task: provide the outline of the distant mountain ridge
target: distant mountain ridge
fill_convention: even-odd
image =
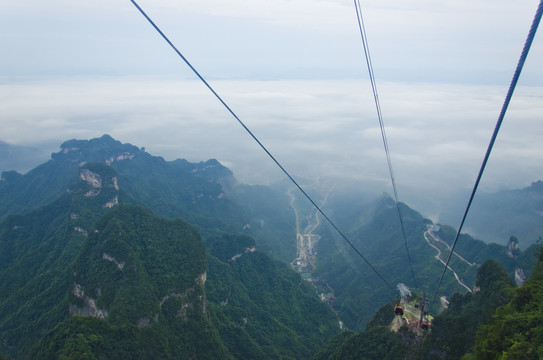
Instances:
[[[240,359],[309,358],[324,341],[339,330],[336,316],[292,270],[261,252],[248,235],[253,228],[260,242],[266,235],[271,239],[282,232],[255,217],[228,198],[224,191],[237,192],[232,173],[215,160],[193,164],[183,160],[167,162],[129,144],[122,144],[108,136],[97,139],[66,141],[51,160],[27,173],[0,182],[0,195],[3,218],[0,224],[0,353],[12,358],[157,358],[170,359],[198,357],[208,359],[236,357]],[[156,213],[168,218],[184,215],[206,235],[204,243],[195,228],[182,220],[159,218]],[[248,196],[242,191],[236,195],[238,200]],[[260,210],[258,216],[268,216]]]
[[[58,153],[53,153],[50,160],[22,176],[16,176],[9,173],[7,178],[0,182],[0,195],[5,195],[0,210],[0,216],[10,213],[21,213],[45,204],[62,194],[71,186],[80,166],[90,162],[99,162],[115,167],[119,180],[128,191],[144,186],[147,193],[154,192],[155,203],[162,202],[153,209],[161,215],[171,217],[179,214],[179,210],[167,210],[168,204],[175,203],[182,199],[187,201],[183,203],[187,212],[194,213],[194,203],[205,203],[198,212],[214,212],[209,208],[217,204],[225,206],[226,200],[220,200],[222,191],[218,183],[235,183],[232,173],[215,160],[193,164],[185,160],[167,162],[160,157],[154,157],[138,147],[115,140],[107,134],[99,138],[88,140],[70,140],[63,143]],[[176,181],[176,186],[172,186],[172,180]],[[153,201],[152,196],[146,200]],[[218,201],[205,201],[214,199]]]
[[[386,280],[393,286],[403,282],[415,292],[434,292],[444,266],[442,262],[435,258],[440,250],[440,260],[446,260],[456,233],[454,229],[446,225],[434,226],[432,222],[404,204],[400,203],[415,279],[418,285],[414,284],[399,223],[396,207],[393,199],[386,195],[365,204],[360,203],[348,212],[344,211],[342,205],[330,196],[327,209],[330,216],[340,218],[348,230],[347,235],[380,274],[386,274]],[[321,237],[330,241],[319,241],[317,248],[318,256],[314,273],[317,283],[322,283],[321,291],[333,296],[333,307],[348,328],[354,330],[362,330],[376,310],[394,296],[394,292],[329,228],[325,226],[318,231]],[[450,270],[445,273],[439,296],[452,297],[456,292],[464,293],[468,291],[460,282],[473,291],[478,267],[489,259],[495,259],[505,266],[510,277],[514,278],[516,274],[528,276],[536,261],[534,254],[538,249],[534,244],[524,251],[512,245],[509,247],[496,244],[487,244],[466,234],[461,234],[455,251],[465,259],[455,256],[451,258],[450,267],[456,271],[456,277]],[[430,311],[434,313],[438,312],[440,305],[438,301]],[[328,287],[334,290],[332,295]]]
[[[529,186],[522,189],[504,190],[494,193],[479,192],[475,197],[464,227],[465,231],[475,237],[489,243],[505,244],[511,235],[515,235],[520,241],[520,247],[524,249],[538,241],[543,243],[543,181],[539,180],[534,182]],[[443,221],[453,223],[459,220],[459,214],[463,208],[449,207],[441,217]]]
[[[518,316],[517,330],[531,328],[526,337],[520,334],[513,335],[507,325],[491,330],[517,336],[517,340],[528,338],[536,345],[531,348],[531,356],[523,357],[516,343],[503,339],[497,334],[488,337],[480,330],[486,330],[484,324],[492,322],[496,309],[515,299],[515,292],[522,294],[524,286],[516,289],[514,283],[501,265],[490,259],[478,269],[476,280],[479,291],[463,295],[457,294],[452,297],[448,308],[433,319],[430,331],[414,332],[419,326],[406,326],[405,324],[398,329],[391,327],[401,317],[393,315],[394,302],[389,303],[380,308],[364,330],[360,333],[344,332],[331,339],[314,358],[320,360],[347,359],[411,359],[415,360],[460,359],[497,359],[501,349],[510,347],[516,351],[516,358],[536,359],[535,353],[538,345],[532,331],[541,331],[541,325],[531,321],[527,324],[522,324],[523,316]],[[492,346],[481,349],[480,343],[493,342]],[[474,347],[478,352],[477,357],[471,357],[469,353]],[[480,356],[485,352],[492,353],[491,357]],[[532,307],[529,312],[536,314],[538,310]],[[533,278],[539,277],[537,268]],[[529,296],[533,304],[533,296]]]
[[[147,354],[157,353],[163,358],[175,358],[175,354],[205,354],[209,358],[309,358],[323,342],[338,331],[338,317],[317,297],[315,289],[329,302],[348,328],[361,331],[370,321],[373,313],[396,296],[323,221],[316,231],[321,238],[316,246],[317,260],[311,264],[313,285],[302,280],[288,265],[296,255],[296,222],[293,208],[304,209],[299,228],[307,226],[306,214],[315,214],[309,206],[296,204],[284,187],[251,186],[238,183],[231,171],[214,159],[194,164],[182,159],[167,161],[131,144],[123,144],[107,135],[97,139],[65,141],[50,160],[25,174],[6,172],[0,182],[0,353],[16,358],[66,355],[76,348],[86,350],[78,355],[92,354],[97,357],[118,357],[120,349],[133,358],[140,350],[134,339],[141,342]],[[442,270],[442,263],[435,258],[438,250],[445,254],[455,230],[445,225],[436,226],[405,204],[400,204],[418,286],[410,283],[409,268],[394,201],[387,194],[375,199],[360,199],[352,192],[337,197],[331,190],[324,208],[375,267],[393,286],[402,281],[418,292],[433,288]],[[508,247],[485,243],[463,234],[456,249],[466,260],[453,256],[451,266],[470,290],[475,285],[477,268],[489,258],[497,258],[511,277],[521,268],[527,275],[535,262],[533,246],[523,252],[512,239]],[[171,243],[161,244],[171,235],[192,242],[196,264],[176,255]],[[451,272],[447,272],[440,294],[453,298],[455,292],[467,292]],[[182,340],[164,333],[177,331],[185,336],[199,334],[209,340],[182,347],[171,344]],[[171,282],[186,276],[169,268],[187,264],[186,278],[181,287]],[[205,268],[205,283],[200,292],[196,278],[200,278]],[[193,332],[186,329],[184,314],[194,314],[187,317]],[[107,337],[118,338],[122,349]],[[205,306],[205,315],[194,312]]]
[[[24,172],[29,170],[36,166],[46,159],[47,155],[40,149],[33,147],[16,145],[10,144],[0,140],[0,173],[7,171],[14,171]]]
[[[238,232],[258,236],[262,250],[273,253],[277,257],[288,262],[296,255],[295,243],[286,239],[290,236],[294,238],[294,217],[285,194],[279,193],[271,188],[239,184],[230,170],[213,159],[197,163],[192,163],[182,159],[167,161],[160,157],[154,156],[131,144],[124,144],[108,135],[88,140],[70,140],[63,143],[59,152],[53,154],[50,160],[25,174],[5,173],[0,185],[0,219],[10,213],[24,213],[49,203],[66,191],[72,185],[81,165],[90,162],[99,162],[107,164],[116,170],[119,184],[125,191],[129,192],[137,203],[144,204],[157,215],[169,218],[181,217],[196,227],[204,237],[215,235],[215,231]],[[269,201],[283,208],[281,213],[266,205]],[[277,236],[283,240],[277,241]]]

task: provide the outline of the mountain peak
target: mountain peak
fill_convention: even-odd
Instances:
[[[88,140],[80,140],[74,139],[64,142],[60,147],[62,151],[52,154],[52,160],[75,162],[79,163],[94,162],[103,162],[110,164],[113,162],[132,158],[138,154],[143,153],[143,150],[130,144],[124,144],[119,141],[114,139],[109,135],[106,134],[101,137]]]
[[[543,181],[539,180],[537,181],[532,183],[528,190],[538,193],[543,194]]]

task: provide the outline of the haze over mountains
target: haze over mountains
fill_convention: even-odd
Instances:
[[[357,332],[372,324],[375,311],[396,298],[395,291],[382,282],[289,185],[259,186],[237,183],[233,173],[214,159],[195,163],[184,160],[166,161],[134,145],[122,143],[106,135],[92,140],[67,140],[50,160],[26,173],[4,172],[0,184],[0,355],[16,358],[56,357],[79,358],[85,356],[130,358],[139,353],[142,357],[181,358],[197,355],[202,358],[310,358],[344,326]],[[371,196],[340,187],[328,188],[306,182],[305,187],[390,284],[405,283],[417,294],[433,292],[442,269],[442,261],[455,231],[446,225],[437,226],[407,205],[401,204],[417,285],[411,278],[394,202],[388,195]],[[478,283],[478,270],[489,258],[501,262],[504,276],[521,284],[529,276],[536,261],[537,246],[519,246],[519,239],[507,236],[507,246],[486,244],[467,235],[463,235],[439,293],[448,299],[473,291]],[[301,254],[297,239],[306,229],[319,236],[307,253],[308,262],[301,268],[288,265]],[[530,196],[526,212],[538,209],[540,197]],[[435,314],[441,307],[440,302],[429,308]],[[528,192],[538,194],[538,182]]]
[[[48,159],[49,154],[44,150],[35,147],[21,146],[17,146],[9,144],[0,140],[0,173],[5,171],[15,170],[23,174]]]
[[[540,179],[533,179],[533,183],[529,186],[522,189],[509,189],[492,192],[481,190],[477,193],[465,225],[464,231],[488,243],[497,243],[505,245],[511,235],[515,235],[520,241],[520,246],[524,248],[538,241],[539,237],[543,235],[543,192]],[[447,188],[439,198],[439,202],[433,201],[432,196],[426,197],[412,197],[410,189],[401,195],[406,195],[409,204],[420,213],[436,222],[456,226],[461,219],[469,195],[468,190],[455,190],[447,195]],[[50,149],[55,148],[50,144],[38,147],[14,146],[0,140],[0,172],[14,170],[20,173],[25,173],[48,159],[50,155]],[[356,182],[336,178],[321,181],[326,182],[331,187],[346,187],[353,192],[362,192],[371,197],[378,194],[382,186],[380,182],[375,182],[377,192],[371,190],[368,183],[361,181],[365,186],[364,190],[360,190],[360,184]]]

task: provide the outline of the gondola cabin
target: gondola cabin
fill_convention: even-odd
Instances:
[[[394,311],[395,315],[398,315],[403,316],[404,314],[404,307],[400,305],[396,305]]]
[[[424,330],[428,330],[429,329],[429,325],[428,321],[423,321],[421,324],[421,328]]]

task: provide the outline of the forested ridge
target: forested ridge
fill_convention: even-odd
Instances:
[[[130,144],[123,144],[106,135],[98,139],[66,141],[52,159],[23,175],[9,172],[0,183],[0,355],[7,358],[94,359],[164,358],[307,359],[380,358],[447,359],[492,357],[489,352],[499,337],[507,339],[501,352],[535,354],[540,333],[537,298],[542,262],[532,271],[539,249],[534,245],[522,251],[515,237],[511,237],[509,246],[486,244],[463,233],[457,249],[467,260],[453,259],[451,265],[474,291],[470,293],[448,272],[439,295],[449,298],[449,308],[436,317],[423,342],[405,327],[394,333],[389,330],[395,296],[324,222],[317,227],[316,260],[310,264],[310,283],[288,265],[296,255],[296,208],[301,215],[301,228],[307,226],[315,211],[302,203],[284,186],[252,186],[238,183],[230,170],[213,160],[193,164],[185,160],[166,161]],[[345,193],[327,193],[326,209],[365,255],[392,284],[409,281],[405,251],[392,199],[386,194],[376,198],[358,197],[357,192]],[[445,225],[437,226],[405,204],[400,203],[419,287],[409,285],[416,295],[433,286],[442,268],[430,241],[444,252],[454,236],[454,229]],[[531,279],[522,287],[516,288],[513,278],[520,270]],[[517,324],[510,328],[501,323],[501,317]],[[441,304],[437,303],[429,310],[436,315]],[[340,319],[346,330],[340,331]]]
[[[543,264],[543,248],[538,255],[538,262],[530,278],[524,285],[517,287],[502,266],[495,261],[489,260],[480,267],[477,276],[478,291],[472,294],[456,294],[451,298],[448,308],[433,319],[430,330],[418,335],[405,326],[394,332],[390,326],[394,316],[394,302],[385,305],[377,312],[364,331],[357,333],[345,331],[335,337],[323,346],[315,358],[319,360],[346,359],[419,359],[424,360],[457,359],[467,360],[476,359],[540,359],[543,354],[542,328]]]
[[[9,358],[119,359],[148,358],[264,358],[310,358],[328,338],[339,331],[337,316],[316,296],[314,289],[287,266],[257,249],[255,241],[241,225],[253,222],[232,202],[223,198],[222,183],[232,174],[215,161],[193,164],[180,160],[175,162],[176,176],[160,174],[160,167],[171,166],[164,161],[105,137],[88,142],[72,141],[63,144],[63,150],[41,168],[0,185],[7,204],[18,204],[19,209],[30,208],[26,213],[12,215],[8,209],[0,226],[0,281],[0,354]],[[136,169],[146,162],[158,167],[158,176],[139,174],[132,166],[125,169],[120,165],[122,177],[110,161],[133,161],[138,154],[144,159],[135,161]],[[57,194],[56,199],[48,204],[49,194],[30,204],[19,204],[25,196],[32,197],[35,190],[24,192],[49,176],[53,178],[43,182],[40,192]],[[146,199],[155,199],[148,203],[160,213],[161,198],[168,198],[173,219],[160,218],[144,206]],[[207,235],[205,242],[195,227],[176,216],[193,211],[189,219]],[[91,149],[97,145],[101,150],[105,146],[110,150],[94,153]],[[91,162],[83,161],[104,159],[109,161]],[[57,168],[71,170],[55,172]]]

